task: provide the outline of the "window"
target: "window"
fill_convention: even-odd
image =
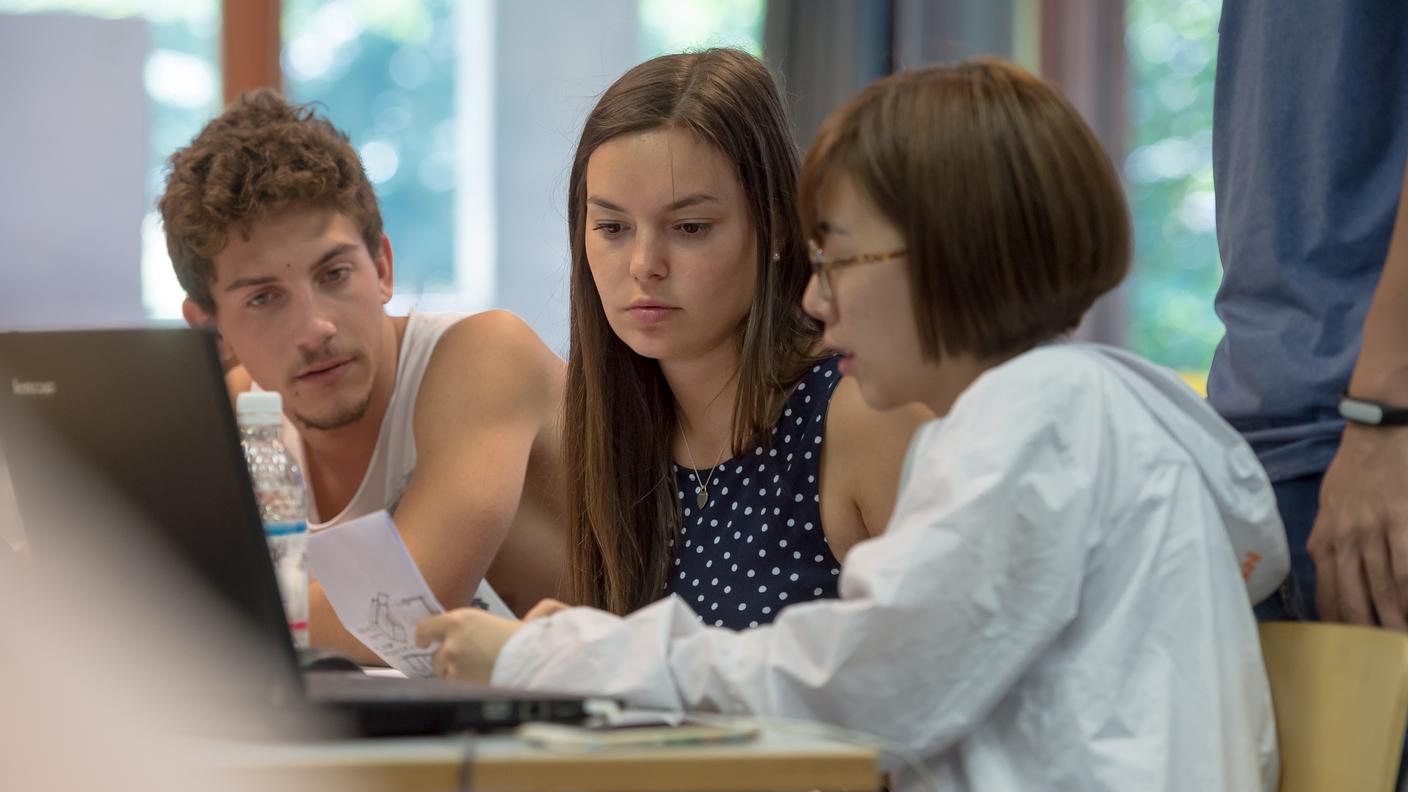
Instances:
[[[431,301],[452,299],[458,287],[454,256],[456,167],[455,66],[457,45],[449,0],[380,0],[376,2],[284,0],[282,26],[284,45],[282,56],[286,94],[296,102],[320,101],[334,124],[349,134],[381,203],[384,225],[394,245],[397,291]]]
[[[566,353],[568,326],[568,261],[565,192],[573,152],[582,122],[602,90],[638,61],[666,52],[723,44],[761,53],[764,0],[640,0],[634,3],[549,0],[533,3],[425,0],[284,0],[282,60],[287,94],[296,101],[321,101],[333,122],[349,134],[377,191],[395,254],[397,295],[390,309],[471,311],[500,306],[518,312],[558,353]]]
[[[737,47],[759,57],[763,55],[763,29],[765,0],[695,0],[691,2],[676,0],[640,0],[638,13],[640,26],[640,54],[642,60],[668,53],[713,46]]]
[[[1213,93],[1220,0],[1129,0],[1127,7],[1127,37],[1132,91],[1130,148],[1125,167],[1136,235],[1136,270],[1130,286],[1131,342],[1136,351],[1156,362],[1181,371],[1196,383],[1204,379],[1223,329],[1213,310],[1213,299],[1222,274],[1215,235],[1211,140]]]

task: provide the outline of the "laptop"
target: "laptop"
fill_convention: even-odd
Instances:
[[[92,521],[35,519],[60,506],[53,481],[89,482],[130,504],[154,547],[247,627],[247,632],[269,646],[271,661],[254,686],[264,707],[297,712],[309,707],[366,736],[501,730],[529,721],[581,722],[592,705],[581,696],[515,690],[443,680],[412,680],[353,673],[301,672],[288,629],[212,333],[188,329],[124,329],[0,334],[0,445],[10,462],[11,478],[23,523],[65,532],[103,530]],[[84,536],[49,537],[30,531],[27,538],[34,568],[44,574],[46,551]]]

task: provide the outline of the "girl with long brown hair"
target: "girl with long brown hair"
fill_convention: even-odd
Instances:
[[[835,594],[839,560],[851,545],[879,531],[889,518],[904,447],[925,414],[915,408],[883,415],[867,408],[821,345],[818,325],[799,306],[809,270],[794,200],[799,158],[774,80],[760,61],[738,50],[715,49],[656,58],[631,69],[605,92],[585,123],[570,176],[571,332],[564,431],[572,563],[569,599],[622,614],[676,592],[712,625],[743,627],[769,622],[785,604]]]

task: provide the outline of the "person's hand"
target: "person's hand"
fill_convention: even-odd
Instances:
[[[561,611],[569,609],[571,606],[551,598],[545,598],[527,612],[523,617],[523,621],[527,622],[550,616]]]
[[[1395,630],[1408,631],[1405,613],[1408,609],[1408,428],[1363,427],[1350,423],[1344,434],[1342,443],[1323,480],[1319,511],[1306,547],[1316,566],[1317,584],[1316,603],[1322,620],[1371,625],[1378,623]]]
[[[440,677],[479,682],[488,682],[500,652],[511,636],[522,626],[521,622],[502,618],[474,608],[462,608],[423,620],[418,624],[415,637],[417,645],[426,647],[436,642],[442,644],[432,657],[432,668]]]

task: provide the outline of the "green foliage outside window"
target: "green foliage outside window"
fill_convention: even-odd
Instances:
[[[397,291],[413,296],[455,291],[454,233],[455,146],[454,91],[456,44],[451,0],[284,0],[283,59],[287,92],[298,101],[321,101],[335,124],[348,131],[377,190],[397,254]],[[696,2],[641,0],[638,13],[641,58],[701,46],[730,45],[760,53],[764,0],[703,0]]]
[[[392,239],[396,257],[397,291],[415,295],[454,291],[454,217],[455,157],[454,90],[456,41],[450,0],[283,0],[282,34],[286,92],[297,102],[317,101],[334,124],[348,133],[380,198],[384,225]]]
[[[1222,275],[1215,236],[1211,147],[1213,93],[1220,0],[1129,0],[1127,7],[1127,37],[1131,74],[1131,142],[1125,170],[1134,217],[1136,270],[1130,285],[1131,341],[1135,350],[1158,363],[1199,375],[1205,374],[1223,329],[1213,310],[1213,299]]]
[[[761,58],[764,16],[766,0],[639,0],[640,45],[639,52],[643,60],[662,54],[716,46],[736,47]]]

